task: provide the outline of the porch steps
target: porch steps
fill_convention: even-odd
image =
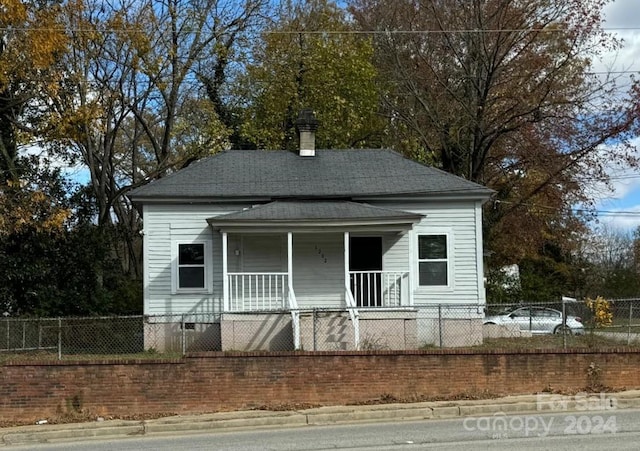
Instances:
[[[354,349],[354,329],[349,314],[344,311],[333,311],[321,310],[323,311],[305,312],[300,314],[300,335],[301,349],[313,351],[330,351]]]

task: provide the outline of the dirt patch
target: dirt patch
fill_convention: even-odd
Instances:
[[[284,403],[282,404],[261,405],[261,406],[251,409],[252,410],[278,411],[293,411],[304,410],[323,406],[321,404],[303,403]]]
[[[20,421],[0,421],[0,428],[40,424],[68,424],[77,423],[100,422],[110,420],[142,421],[173,416],[178,414],[173,412],[128,415],[113,415],[101,416],[85,411],[69,414],[64,414],[53,417],[45,417],[34,422]],[[206,412],[210,414],[215,412]],[[47,423],[38,423],[44,421]]]
[[[401,404],[406,403],[445,401],[476,400],[499,398],[505,396],[504,394],[486,391],[482,391],[478,392],[467,392],[446,396],[434,396],[420,395],[418,394],[407,397],[400,397],[390,394],[384,394],[377,398],[360,402],[347,404],[350,405],[372,405],[397,403]]]

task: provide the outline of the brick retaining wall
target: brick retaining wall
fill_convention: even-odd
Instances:
[[[517,394],[536,393],[550,388],[556,390],[580,390],[591,384],[601,384],[611,389],[640,388],[640,350],[620,349],[616,352],[582,351],[480,352],[476,351],[326,352],[245,353],[239,354],[210,353],[194,354],[179,360],[81,361],[10,363],[0,366],[0,421],[32,421],[78,410],[101,416],[161,413],[195,413],[254,408],[267,405],[306,404],[339,405],[364,402],[385,396],[406,399],[433,397],[451,397],[465,393]]]

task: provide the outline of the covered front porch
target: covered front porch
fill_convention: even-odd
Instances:
[[[336,318],[347,315],[353,337],[353,347],[360,348],[360,320],[362,311],[370,310],[389,311],[410,309],[413,304],[410,267],[411,244],[407,232],[422,216],[351,202],[274,202],[237,213],[209,219],[209,224],[222,235],[223,314],[230,318],[232,314],[242,314],[272,311],[289,311],[291,318],[291,329],[295,349],[302,348],[300,312],[312,309],[336,309]]]
[[[300,307],[296,299],[295,290],[289,282],[294,277],[288,272],[228,272],[226,276],[228,286],[228,290],[224,298],[225,311],[240,312],[276,310]],[[395,307],[411,305],[409,285],[409,272],[381,271],[347,271],[345,280],[350,282],[345,286],[344,301],[340,304],[345,307],[371,308],[382,307]],[[302,307],[307,307],[304,302]]]

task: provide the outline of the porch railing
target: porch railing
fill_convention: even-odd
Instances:
[[[351,288],[355,302],[358,307],[394,307],[408,304],[408,272],[384,271],[349,271]]]
[[[229,273],[229,303],[231,311],[254,311],[292,308],[290,301],[292,289],[287,273],[270,273],[262,272],[246,273]],[[349,271],[350,290],[354,300],[354,307],[396,307],[408,304],[408,272],[382,271]]]
[[[351,290],[348,284],[345,288],[345,298],[349,313],[352,324],[354,331],[354,348],[358,351],[360,348],[360,343],[359,320],[359,313],[356,307],[356,303]]]
[[[289,307],[288,302],[288,295],[290,291],[288,277],[288,273],[267,273],[258,272],[254,273],[228,273],[229,281],[229,302],[231,311],[253,311],[283,309]]]
[[[291,280],[289,280],[288,289],[289,298],[288,299],[289,308],[291,309],[292,325],[294,348],[295,350],[299,350],[301,347],[300,324],[300,313],[298,309],[297,301]]]

